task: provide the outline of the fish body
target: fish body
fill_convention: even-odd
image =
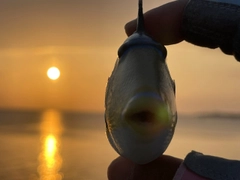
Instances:
[[[129,159],[138,164],[145,164],[152,161],[162,155],[168,146],[172,138],[177,120],[177,113],[175,101],[175,83],[171,77],[165,60],[167,53],[165,47],[153,40],[141,30],[136,32],[127,39],[119,49],[118,54],[119,57],[116,62],[115,66],[107,84],[105,100],[105,112],[106,134],[111,145],[115,150],[118,153],[122,156]]]

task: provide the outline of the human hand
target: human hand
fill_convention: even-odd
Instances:
[[[181,35],[180,30],[183,14],[184,8],[189,0],[177,0],[179,1],[175,1],[168,3],[156,8],[149,11],[144,14],[146,32],[155,40],[162,43],[162,44],[167,45],[178,43],[184,40],[182,34]],[[137,21],[133,20],[126,24],[125,27],[126,34],[129,36],[136,30]]]
[[[223,2],[211,1],[178,0],[163,5],[149,11],[144,14],[146,32],[156,41],[164,45],[169,45],[178,43],[184,40],[199,46],[211,48],[220,48],[225,54],[234,55],[236,60],[240,61],[240,51],[239,47],[240,43],[240,26],[239,21],[240,15],[239,13],[240,7],[239,3],[228,4],[227,0]],[[125,31],[128,36],[135,32],[137,20],[133,20],[125,25]],[[184,11],[187,11],[188,14],[186,15]],[[188,8],[186,9],[188,2]]]
[[[162,155],[162,156],[155,160],[147,164],[141,165],[135,164],[129,160],[126,159],[122,157],[118,157],[117,159],[113,160],[109,167],[108,168],[108,179],[111,180],[172,180],[178,168],[182,162],[182,160],[177,158],[165,155]]]

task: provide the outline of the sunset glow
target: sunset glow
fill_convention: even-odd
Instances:
[[[52,108],[75,111],[92,111],[103,112],[106,84],[117,58],[118,49],[127,37],[124,30],[124,25],[129,21],[136,18],[137,12],[137,1],[114,1],[107,0],[97,1],[60,1],[6,1],[0,7],[0,21],[5,23],[0,28],[0,72],[1,76],[0,81],[1,88],[0,93],[0,109],[39,109]],[[179,44],[166,46],[168,53],[166,61],[172,77],[176,83],[176,95],[177,109],[179,113],[187,113],[211,111],[231,111],[239,112],[240,106],[240,85],[239,81],[240,71],[239,63],[233,57],[224,54],[217,48],[216,50],[194,46],[186,41]],[[144,12],[170,1],[169,0],[149,1],[144,3]],[[16,14],[21,14],[21,17],[16,18]]]

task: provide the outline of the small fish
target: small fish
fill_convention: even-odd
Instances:
[[[118,154],[138,164],[145,164],[154,160],[163,154],[170,142],[172,138],[177,120],[177,113],[175,101],[175,83],[171,77],[165,60],[167,52],[164,46],[156,42],[146,35],[144,28],[144,20],[142,6],[142,0],[139,0],[138,23],[136,32],[129,37],[118,50],[118,58],[112,73],[107,83],[105,102],[105,112],[106,134],[111,145]]]

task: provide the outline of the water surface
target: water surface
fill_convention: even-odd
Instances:
[[[0,179],[9,180],[103,180],[107,179],[106,173],[108,166],[117,155],[110,146],[105,136],[105,127],[103,114],[96,114],[73,112],[60,112],[53,110],[47,110],[42,112],[24,111],[5,111],[1,110],[0,115]],[[214,155],[232,159],[240,159],[240,133],[239,129],[240,125],[240,120],[221,119],[209,118],[201,119],[197,118],[180,116],[178,122],[174,137],[166,153],[183,159],[189,151],[194,150],[202,152],[206,154]]]

